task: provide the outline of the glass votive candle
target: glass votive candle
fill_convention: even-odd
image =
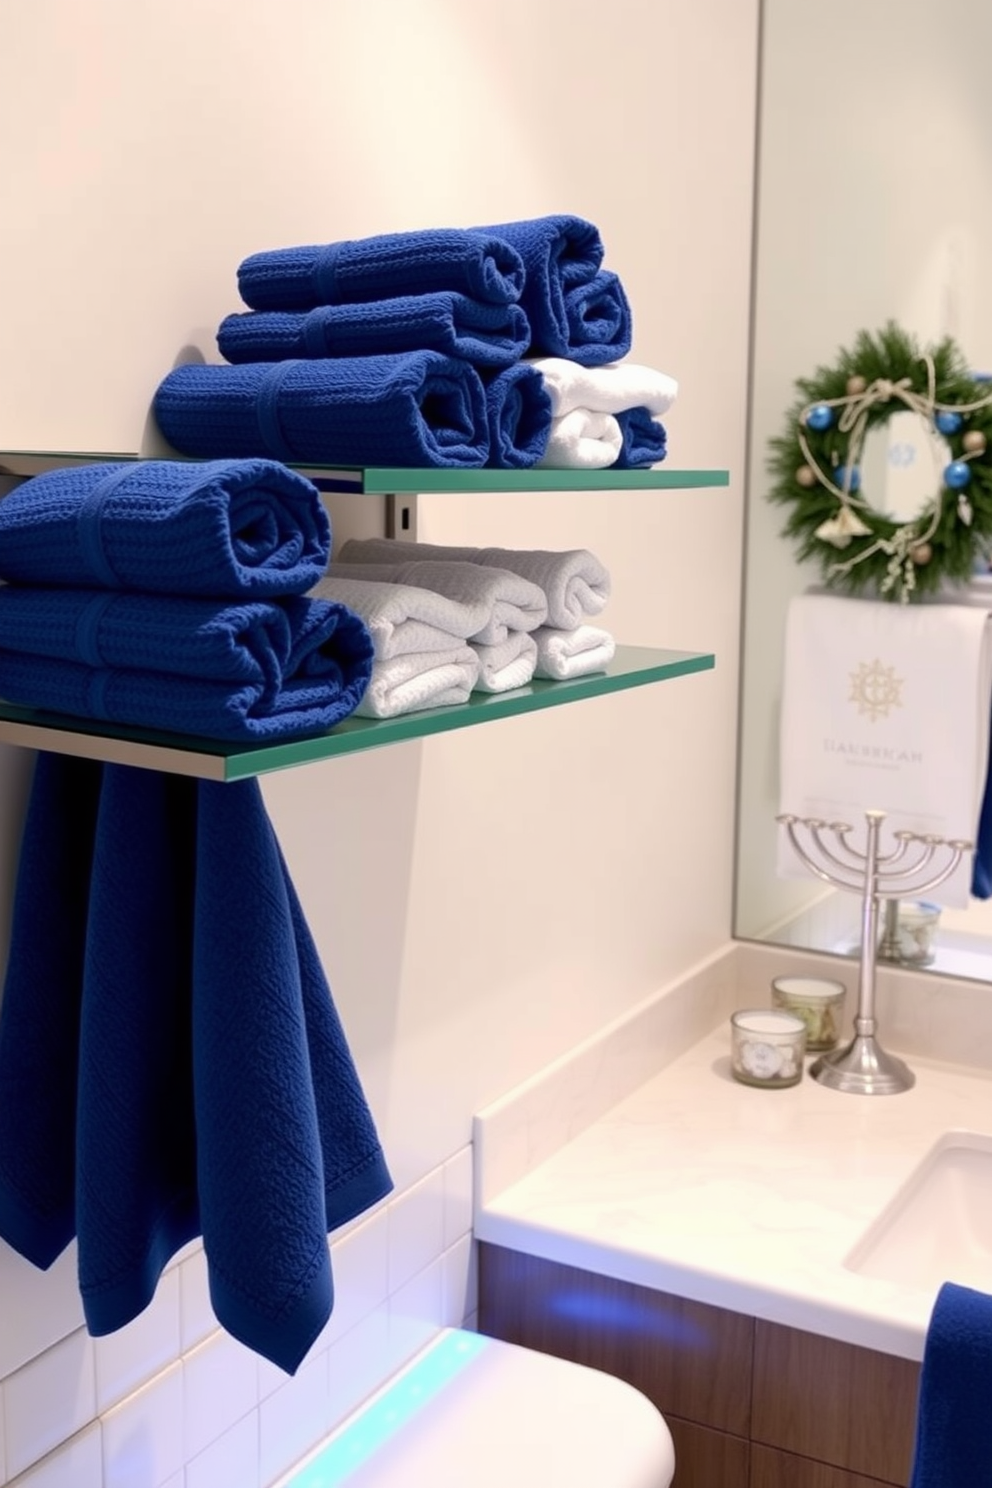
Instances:
[[[736,1011],[731,1018],[731,1065],[734,1078],[748,1085],[772,1088],[782,1088],[796,1084],[802,1076],[807,1034],[806,1025],[800,1016],[780,1010],[756,1009]]]
[[[898,906],[897,928],[898,960],[905,965],[925,966],[933,961],[935,954],[935,939],[939,924],[940,909],[938,905],[924,901],[901,901]]]
[[[797,976],[776,978],[772,982],[772,999],[774,1007],[793,1013],[804,1021],[807,1032],[807,1051],[829,1051],[838,1043],[846,989],[842,983],[832,980]]]

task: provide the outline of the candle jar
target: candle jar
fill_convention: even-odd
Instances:
[[[804,1021],[807,1032],[807,1052],[832,1050],[838,1043],[846,989],[842,983],[825,979],[802,977],[780,977],[772,981],[772,999],[774,1007],[793,1013]]]
[[[770,1088],[782,1088],[794,1085],[801,1079],[807,1038],[806,1025],[801,1017],[780,1009],[737,1010],[731,1017],[731,1065],[734,1078],[748,1085]]]

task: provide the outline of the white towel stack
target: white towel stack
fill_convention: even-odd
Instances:
[[[578,469],[601,469],[614,465],[622,452],[623,434],[617,415],[640,408],[656,422],[674,405],[678,391],[678,381],[659,370],[625,360],[590,369],[564,358],[533,358],[530,363],[541,372],[551,403],[552,420],[548,446],[539,466]]]

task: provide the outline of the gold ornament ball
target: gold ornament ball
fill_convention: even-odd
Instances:
[[[975,454],[981,454],[985,451],[987,442],[985,434],[980,430],[969,430],[963,435],[962,442],[963,449],[967,452]]]
[[[849,395],[857,395],[863,393],[867,387],[866,379],[862,376],[857,374],[850,377],[847,381],[846,386],[846,390]]]
[[[797,483],[806,488],[812,488],[816,483],[816,475],[812,468],[808,465],[803,464],[796,472],[796,479]]]
[[[910,549],[910,556],[913,562],[918,566],[923,566],[931,561],[933,554],[933,550],[930,543],[921,543]]]

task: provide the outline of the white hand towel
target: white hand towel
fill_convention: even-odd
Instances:
[[[382,719],[434,707],[466,703],[478,677],[479,659],[472,647],[463,644],[449,650],[407,654],[374,663],[370,683],[356,712],[360,716]]]
[[[469,563],[511,572],[527,579],[542,590],[547,602],[547,613],[536,625],[546,623],[559,629],[574,629],[588,618],[603,611],[610,594],[610,576],[602,562],[586,549],[560,551],[457,547],[403,542],[390,539],[352,539],[344,545],[338,558],[341,563],[398,563],[431,560]]]
[[[479,675],[473,690],[494,693],[504,692],[527,684],[533,678],[537,654],[537,646],[531,635],[520,631],[510,632],[506,640],[496,645],[473,645],[480,662]]]
[[[393,549],[396,556],[392,563],[384,556],[354,563],[343,561],[353,543],[346,544],[339,562],[330,565],[326,573],[335,578],[356,575],[369,580],[418,587],[443,596],[468,609],[473,609],[476,626],[468,638],[482,644],[500,644],[512,631],[531,631],[546,621],[548,610],[547,600],[541,587],[517,573],[462,561],[431,558],[409,561],[399,550],[416,548],[420,545],[373,539],[368,542],[381,547],[384,554]]]
[[[615,654],[616,646],[614,638],[607,630],[586,625],[582,625],[571,631],[563,631],[550,627],[541,627],[532,634],[538,649],[534,677],[561,680],[605,670]]]
[[[541,467],[573,469],[602,469],[613,465],[620,454],[623,442],[623,435],[617,419],[612,415],[577,407],[562,416],[552,419],[545,453],[537,463]]]
[[[422,587],[339,575],[330,571],[310,592],[310,596],[341,602],[362,618],[371,635],[377,660],[384,661],[400,655],[438,650],[449,650],[488,623],[488,608],[482,600],[471,603],[460,602]]]
[[[542,373],[545,388],[551,400],[552,417],[557,418],[579,408],[601,413],[614,414],[636,407],[645,407],[653,415],[658,416],[667,412],[675,402],[678,392],[678,382],[668,375],[650,367],[626,361],[611,363],[598,367],[584,367],[566,358],[532,358],[529,363]]]
[[[892,833],[901,829],[975,841],[988,765],[990,701],[992,694],[992,638],[987,610],[961,605],[906,605],[808,593],[791,600],[787,620],[780,745],[780,811],[852,824],[851,844],[863,849],[865,838],[864,810],[885,811],[880,849],[888,853],[895,845]],[[972,855],[968,853],[956,874],[926,896],[946,905],[967,905]],[[803,876],[804,871],[782,830],[778,868],[783,876]],[[918,850],[911,845],[904,866],[913,861]]]

